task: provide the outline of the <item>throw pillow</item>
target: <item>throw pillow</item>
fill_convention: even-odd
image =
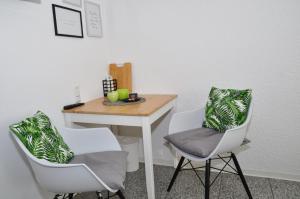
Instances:
[[[252,90],[250,89],[243,90],[229,89],[220,89],[213,86],[209,94],[209,98],[205,108],[205,116],[204,120],[203,127],[210,128],[214,129],[220,132],[224,132],[229,129],[236,127],[244,123],[247,118],[249,108],[251,101],[251,94]]]
[[[40,159],[44,159],[51,162],[60,163],[67,163],[74,157],[74,153],[70,149],[61,136],[56,128],[52,124],[48,116],[39,110],[34,116],[26,119],[18,123],[11,125],[10,126],[11,131],[16,134],[16,135],[30,152],[36,157]]]

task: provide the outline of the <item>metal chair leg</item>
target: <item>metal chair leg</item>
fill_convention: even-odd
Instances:
[[[232,158],[238,173],[238,175],[239,175],[245,189],[249,198],[250,199],[252,199],[253,198],[251,194],[250,190],[248,186],[245,178],[239,164],[237,159],[234,153],[231,153],[231,156]]]
[[[210,159],[206,161],[205,170],[205,199],[209,199],[210,187],[210,169],[211,161]]]
[[[97,199],[103,199],[103,197],[101,193],[101,192],[96,191]]]
[[[125,199],[125,198],[122,192],[120,190],[115,193],[119,196],[120,199]]]
[[[180,170],[185,158],[182,156],[173,175],[173,176],[167,190],[167,192],[171,192],[170,191],[175,181]]]

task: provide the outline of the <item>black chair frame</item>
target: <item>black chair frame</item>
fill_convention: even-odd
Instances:
[[[204,187],[205,191],[205,199],[209,199],[210,188],[222,172],[229,173],[237,175],[239,175],[249,199],[253,198],[242,171],[237,159],[234,153],[230,153],[230,154],[231,155],[222,157],[218,155],[218,157],[206,160],[205,166],[198,167],[194,167],[191,162],[191,160],[186,160],[188,161],[184,164],[185,157],[182,156],[180,160],[174,173],[170,183],[167,189],[168,192],[170,192],[173,185],[180,171],[191,170],[193,170],[196,175]],[[220,169],[221,168],[212,167],[210,163],[214,160],[221,160],[226,164]],[[202,180],[202,179],[199,175],[196,170],[201,168],[205,168],[205,181]],[[210,179],[210,175],[211,169],[213,169],[219,171],[219,172],[215,178],[211,181]],[[225,170],[226,167],[230,167],[233,171],[231,171]],[[232,160],[235,166],[235,168],[229,164]],[[192,167],[190,168],[184,168],[188,163]]]

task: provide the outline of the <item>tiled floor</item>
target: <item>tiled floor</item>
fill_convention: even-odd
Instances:
[[[180,172],[174,185],[169,194],[166,190],[174,171],[174,168],[162,166],[154,166],[155,178],[156,199],[199,199],[204,198],[204,191],[203,187],[193,171],[184,171]],[[252,177],[245,176],[254,199],[300,199],[300,182],[296,182],[264,178]],[[230,174],[222,174],[211,187],[211,199],[243,199],[248,197],[238,176]],[[145,180],[144,165],[140,165],[140,169],[137,172],[127,173],[125,185],[126,189],[124,192],[126,199],[147,199]],[[76,196],[75,199],[97,199],[95,193],[83,193]],[[216,174],[212,173],[212,180]],[[111,199],[118,199],[118,197],[111,197]],[[203,176],[203,171],[199,174]]]

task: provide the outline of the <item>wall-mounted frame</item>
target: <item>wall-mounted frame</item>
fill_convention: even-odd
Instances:
[[[60,36],[70,37],[83,38],[83,34],[82,19],[81,11],[69,8],[54,4],[52,4],[52,7],[54,22],[55,35]]]
[[[41,0],[22,0],[20,1],[25,1],[34,3],[41,4]]]
[[[63,3],[66,3],[71,5],[76,6],[81,8],[82,6],[82,0],[63,0]]]
[[[90,37],[102,37],[102,24],[101,9],[99,4],[88,1],[85,1],[84,3],[85,11],[86,25],[87,31],[87,35]]]

